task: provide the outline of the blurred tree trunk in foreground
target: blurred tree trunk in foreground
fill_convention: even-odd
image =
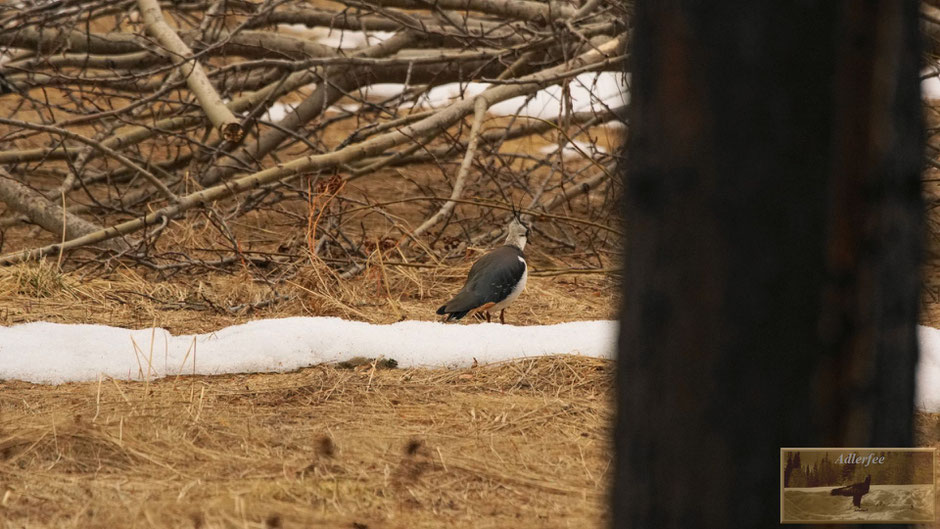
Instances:
[[[765,0],[717,5],[695,2],[637,2],[634,29],[631,135],[626,173],[625,217],[627,238],[620,350],[614,524],[616,528],[768,527],[779,522],[779,448],[783,446],[911,446],[922,221],[919,175],[922,146],[916,1],[810,2],[793,6]]]

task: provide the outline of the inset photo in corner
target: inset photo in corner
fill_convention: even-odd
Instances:
[[[916,523],[933,522],[936,518],[936,448],[782,448],[780,453],[781,523]]]

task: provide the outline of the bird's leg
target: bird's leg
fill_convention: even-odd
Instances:
[[[487,311],[485,312],[486,316],[486,320],[487,322],[491,322],[491,315],[489,311]]]
[[[500,322],[501,324],[505,324],[504,315],[505,309],[501,309],[500,316]]]

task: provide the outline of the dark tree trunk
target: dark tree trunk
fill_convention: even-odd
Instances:
[[[618,383],[613,526],[634,529],[772,527],[779,521],[779,448],[785,446],[911,446],[922,213],[919,177],[922,143],[918,72],[917,2],[913,0],[719,3],[694,1],[640,2],[636,6],[632,55],[632,116],[624,202],[627,237]]]

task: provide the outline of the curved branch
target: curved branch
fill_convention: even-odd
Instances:
[[[447,216],[451,214],[456,205],[456,200],[461,197],[480,137],[480,129],[487,110],[489,106],[485,96],[478,96],[474,103],[474,117],[470,132],[470,136],[466,152],[459,168],[450,199],[433,215],[412,232],[412,240],[420,236]]]
[[[396,7],[410,9],[425,9],[432,5],[437,8],[442,9],[465,11],[476,11],[484,13],[504,16],[520,20],[540,20],[547,22],[553,19],[570,17],[575,13],[575,9],[567,5],[554,2],[546,3],[523,0],[436,0],[432,2],[420,0],[372,0],[371,4],[386,7]]]
[[[0,118],[0,124],[41,131],[60,135],[85,144],[111,157],[129,169],[142,175],[156,187],[172,202],[176,202],[180,199],[161,181],[153,174],[119,153],[100,142],[90,139],[68,130],[53,126],[32,123],[4,118]]]
[[[63,210],[61,206],[47,199],[36,191],[15,180],[4,170],[0,167],[0,201],[4,202],[12,209],[25,215],[29,221],[60,238],[76,238],[102,230],[100,226],[68,212]]]

